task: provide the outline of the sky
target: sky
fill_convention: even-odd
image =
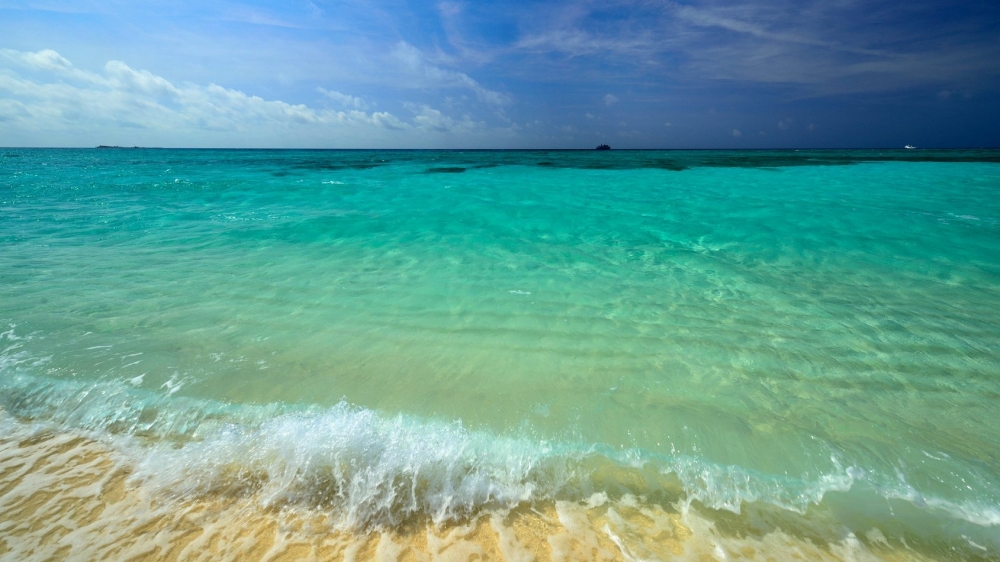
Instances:
[[[753,148],[1000,147],[1000,3],[996,0],[927,1],[818,0],[566,1],[562,0],[428,1],[386,0],[357,1],[0,0],[0,146],[92,146],[372,148],[590,148],[605,142],[616,148]]]

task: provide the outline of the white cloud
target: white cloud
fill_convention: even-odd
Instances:
[[[121,61],[109,61],[100,72],[81,71],[53,50],[31,53],[3,50],[0,59],[0,145],[44,145],[140,144],[170,146],[456,146],[458,137],[478,136],[474,144],[494,147],[500,138],[509,138],[515,128],[492,129],[467,114],[457,118],[427,105],[405,104],[413,113],[412,119],[404,120],[386,111],[366,113],[367,102],[358,97],[321,89],[322,94],[345,107],[341,111],[266,99],[215,84],[174,83],[149,71],[133,69]],[[31,139],[55,139],[40,143]],[[26,69],[30,74],[23,74],[16,69]]]
[[[415,106],[413,110],[415,114],[414,121],[417,127],[427,130],[441,132],[449,132],[454,126],[454,120],[444,115],[439,111],[425,105],[417,107]]]
[[[742,136],[742,134],[740,130],[738,129],[732,129],[731,133],[733,137],[734,137],[738,138]]]
[[[354,108],[364,110],[368,108],[368,105],[362,98],[342,93],[338,91],[327,90],[321,87],[316,89],[325,96],[345,107]]]
[[[540,28],[527,34],[516,42],[513,46],[515,50],[537,53],[560,52],[572,58],[606,54],[642,59],[658,48],[659,39],[653,32],[646,30],[638,31],[628,23],[623,23],[626,27],[615,27],[595,32],[584,30],[585,20],[591,15],[581,3],[571,8],[565,7],[557,12],[556,21],[534,24]]]
[[[783,130],[787,130],[790,125],[794,120],[791,118],[787,118],[777,121],[777,128]]]
[[[181,91],[167,80],[144,70],[137,71],[132,69],[120,61],[109,61],[105,66],[105,73],[113,82],[112,86],[116,89],[136,92],[159,98],[177,98],[182,95]]]
[[[0,52],[5,58],[39,70],[60,71],[68,71],[72,69],[72,64],[66,59],[53,50],[46,49],[36,52],[21,52],[3,48]]]
[[[0,99],[0,123],[11,121],[20,120],[31,117],[31,114],[23,103],[16,100],[4,99]]]
[[[468,115],[458,120],[443,114],[442,112],[427,105],[405,104],[414,114],[413,122],[415,127],[426,131],[444,133],[452,133],[467,134],[486,129],[485,123],[473,121]]]
[[[404,70],[418,81],[412,85],[420,87],[441,89],[450,88],[459,88],[471,90],[481,102],[499,106],[508,105],[513,101],[510,94],[489,89],[484,87],[465,73],[444,69],[429,63],[424,56],[422,52],[412,45],[401,41],[395,47],[392,52],[393,58],[403,66]]]
[[[371,114],[372,123],[376,125],[387,129],[396,130],[405,130],[411,128],[409,124],[403,122],[388,112],[375,112]]]
[[[437,4],[440,21],[449,45],[457,52],[458,57],[454,57],[443,52],[439,48],[435,56],[438,60],[460,60],[480,64],[485,64],[490,62],[494,55],[488,51],[482,50],[483,46],[481,42],[476,40],[471,41],[467,40],[463,32],[469,26],[462,20],[467,7],[461,2],[442,1]]]
[[[555,74],[567,81],[594,71],[594,63],[616,71],[604,73],[603,79],[658,75],[671,80],[683,76],[700,79],[780,84],[788,94],[801,97],[892,91],[920,87],[965,91],[973,86],[995,90],[1000,78],[1000,43],[974,20],[973,12],[958,10],[928,34],[925,21],[935,3],[923,1],[907,4],[908,10],[883,10],[870,1],[777,0],[763,3],[723,1],[666,2],[625,2],[619,18],[606,18],[604,3],[557,2],[551,9],[534,10],[521,24],[524,34],[511,47],[513,52],[536,55],[519,59],[544,71],[549,79]]]
[[[668,3],[666,10],[675,16],[670,46],[689,55],[688,69],[705,78],[796,85],[802,97],[899,90],[908,88],[967,83],[995,84],[1000,72],[1000,45],[984,33],[969,33],[970,22],[953,21],[943,22],[935,30],[934,37],[953,36],[945,48],[940,39],[931,39],[914,17],[927,9],[927,4],[913,6],[911,11],[886,12],[863,2],[825,2],[818,0],[786,1],[765,4],[710,2],[697,6]]]
[[[603,99],[604,104],[609,107],[614,105],[618,102],[618,98],[612,94],[609,93],[604,96]]]

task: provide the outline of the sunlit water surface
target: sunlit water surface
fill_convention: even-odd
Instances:
[[[967,558],[1000,556],[1000,153],[987,151],[582,152],[46,150],[3,149],[0,156],[0,400],[7,461],[58,454],[34,442],[78,436],[121,470],[132,493],[179,510],[214,494],[303,517],[323,516],[333,533],[401,532],[416,519],[436,529],[489,517],[502,545],[504,522],[527,509],[570,527],[572,508],[613,558],[732,553],[736,538],[756,537],[759,556],[782,554],[774,533],[833,557],[901,555]],[[701,547],[660,538],[608,516],[633,509],[659,513],[690,533],[708,528]],[[1,552],[24,553],[46,542],[25,515],[0,515]],[[0,472],[9,482],[5,505],[40,505],[27,468]],[[73,545],[114,555],[96,534]],[[121,515],[116,533],[140,532],[141,521]],[[546,556],[575,558],[549,536]]]

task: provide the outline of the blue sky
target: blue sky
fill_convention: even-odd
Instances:
[[[220,2],[83,0],[0,1],[0,146],[92,146],[97,144],[210,147],[427,148],[589,148],[605,141],[616,148],[690,148],[1000,146],[1000,1],[775,0],[767,2],[735,2],[726,0],[569,2],[565,1],[471,2],[348,1]]]

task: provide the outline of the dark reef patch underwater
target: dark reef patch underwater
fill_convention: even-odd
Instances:
[[[987,150],[739,151],[373,151],[3,149],[0,176],[0,559],[28,559],[663,560],[1000,560],[1000,425],[1000,152]]]

